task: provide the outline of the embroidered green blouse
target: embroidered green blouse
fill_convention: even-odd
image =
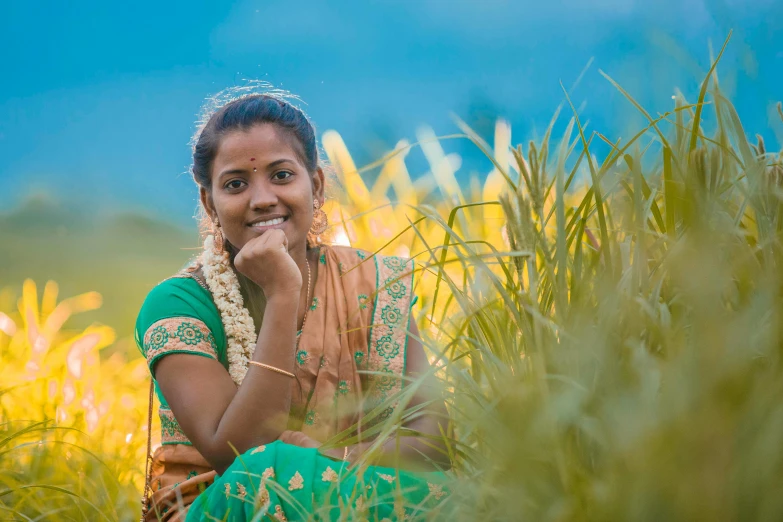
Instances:
[[[217,308],[208,289],[188,272],[184,271],[158,284],[150,291],[140,311],[136,324],[136,343],[147,361],[152,375],[156,394],[160,402],[160,415],[163,444],[190,444],[173,415],[154,377],[156,362],[166,355],[174,353],[187,353],[215,359],[228,369],[226,334]],[[412,295],[413,281],[412,270],[400,279],[401,269],[413,269],[412,261],[394,257],[375,256],[373,281],[362,280],[354,290],[359,294],[349,301],[357,301],[352,307],[366,311],[370,317],[369,327],[370,337],[378,337],[375,347],[367,354],[357,351],[356,362],[358,367],[377,372],[405,373],[405,339],[410,309],[417,299]],[[367,378],[376,381],[374,388],[381,398],[397,387],[389,384],[399,381],[380,376]],[[367,253],[342,247],[333,247],[338,259],[354,259],[358,262],[366,258]],[[339,261],[339,273],[343,275],[347,265]],[[326,268],[326,256],[321,255],[318,263]],[[347,382],[339,381],[339,387],[351,388]],[[314,297],[311,310],[318,306],[318,297]],[[301,352],[296,355],[300,366],[307,361],[299,359]],[[398,345],[391,336],[402,336]],[[366,301],[375,293],[374,303]],[[347,335],[366,335],[357,333]]]
[[[185,276],[175,276],[164,281],[151,290],[146,299],[137,319],[136,328],[137,344],[146,358],[153,377],[156,363],[163,356],[174,353],[188,353],[216,359],[228,370],[228,363],[226,348],[227,343],[221,319],[210,292],[199,284],[195,279]],[[169,408],[155,381],[155,390],[163,408]],[[183,322],[181,318],[191,318],[192,322]]]

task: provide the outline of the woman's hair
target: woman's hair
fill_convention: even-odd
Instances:
[[[315,136],[315,127],[302,110],[295,103],[302,101],[288,92],[273,88],[269,83],[258,81],[248,81],[247,85],[226,89],[211,97],[202,108],[197,130],[191,141],[193,156],[191,171],[194,181],[207,191],[211,190],[211,171],[222,138],[228,133],[234,131],[246,131],[258,124],[274,124],[290,133],[300,147],[294,147],[297,154],[311,175],[321,166],[327,179],[325,192],[336,180],[327,162],[321,160]],[[212,221],[200,204],[196,216],[202,236],[212,233]],[[319,237],[308,235],[308,245],[313,246],[324,241],[330,236],[328,231]]]
[[[232,131],[246,131],[258,124],[273,124],[291,133],[301,147],[297,152],[308,171],[313,174],[319,165],[319,157],[314,126],[302,111],[284,98],[278,90],[270,93],[260,93],[247,94],[231,99],[227,103],[221,104],[217,110],[205,112],[202,124],[193,139],[193,155],[192,174],[196,183],[207,190],[211,189],[211,169],[223,136]],[[211,102],[219,103],[218,97],[214,97]]]

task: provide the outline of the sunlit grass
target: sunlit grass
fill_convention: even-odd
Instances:
[[[128,520],[128,513],[137,506],[136,488],[140,478],[139,466],[130,464],[144,458],[140,444],[146,435],[146,426],[142,427],[143,400],[139,393],[146,385],[146,369],[141,359],[128,360],[120,353],[101,359],[100,350],[115,343],[114,331],[107,326],[93,325],[81,331],[71,331],[64,327],[71,315],[89,311],[101,306],[101,297],[93,292],[58,301],[58,286],[51,282],[46,285],[40,299],[34,282],[26,280],[15,311],[9,291],[0,295],[0,351],[2,355],[2,385],[0,399],[0,505],[18,519],[35,516],[92,520]]]
[[[322,142],[342,191],[327,205],[334,242],[416,258],[419,302],[415,310],[428,351],[446,391],[453,422],[446,436],[455,461],[453,491],[443,504],[461,520],[779,520],[783,514],[783,499],[776,491],[783,478],[783,372],[781,367],[783,179],[780,156],[748,141],[734,108],[721,94],[710,73],[697,100],[677,98],[667,114],[649,115],[618,87],[651,124],[634,136],[615,141],[584,127],[567,100],[559,117],[566,120],[561,136],[548,131],[541,142],[512,146],[509,124],[499,120],[492,145],[484,142],[458,121],[461,139],[471,139],[493,162],[482,183],[457,184],[456,161],[429,130],[420,132],[416,143],[403,142],[377,163],[359,170],[338,133],[326,132]],[[100,304],[98,295],[88,294],[57,302],[57,287],[50,282],[40,296],[33,282],[25,282],[18,302],[10,290],[0,295],[0,351],[3,366],[0,454],[0,507],[23,519],[56,512],[54,518],[127,520],[136,517],[135,490],[140,490],[146,423],[147,378],[143,360],[118,351],[103,359],[99,350],[115,342],[112,330],[99,324],[76,333],[61,329],[69,313],[88,312]],[[411,148],[421,147],[432,171],[413,181],[404,161]],[[375,185],[366,185],[362,173],[377,170]],[[701,123],[707,111],[716,124],[708,131]],[[594,151],[599,144],[610,151],[600,161]],[[394,418],[380,432],[392,431]]]

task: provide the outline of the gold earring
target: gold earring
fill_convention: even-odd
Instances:
[[[215,241],[215,247],[217,251],[222,252],[224,249],[224,244],[225,242],[221,227],[220,227],[219,223],[216,219],[212,224],[213,225],[212,230]]]
[[[321,207],[321,205],[318,199],[314,199],[313,205],[314,213],[312,224],[309,232],[315,236],[321,235],[327,228],[329,224],[328,219],[326,214]]]

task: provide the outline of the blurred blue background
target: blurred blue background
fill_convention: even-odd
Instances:
[[[304,2],[249,0],[226,2],[137,0],[133,2],[5,2],[0,20],[0,47],[3,51],[0,88],[0,206],[11,210],[32,193],[44,193],[95,212],[123,210],[141,212],[191,227],[197,194],[188,174],[190,138],[199,108],[207,96],[249,78],[264,80],[300,95],[319,130],[339,130],[359,164],[376,159],[403,137],[415,142],[417,126],[428,124],[440,135],[456,132],[452,112],[490,138],[495,117],[502,116],[512,122],[514,144],[541,134],[563,96],[560,83],[571,86],[588,63],[593,62],[571,96],[591,126],[614,138],[641,124],[626,100],[598,73],[600,69],[612,76],[653,113],[670,109],[675,87],[694,101],[710,60],[710,43],[716,54],[731,28],[735,34],[720,69],[720,82],[736,105],[749,133],[761,133],[777,148],[783,133],[773,105],[783,97],[783,3],[779,0],[635,0],[553,1],[456,0]],[[464,171],[484,168],[467,144],[450,144],[467,157]]]

